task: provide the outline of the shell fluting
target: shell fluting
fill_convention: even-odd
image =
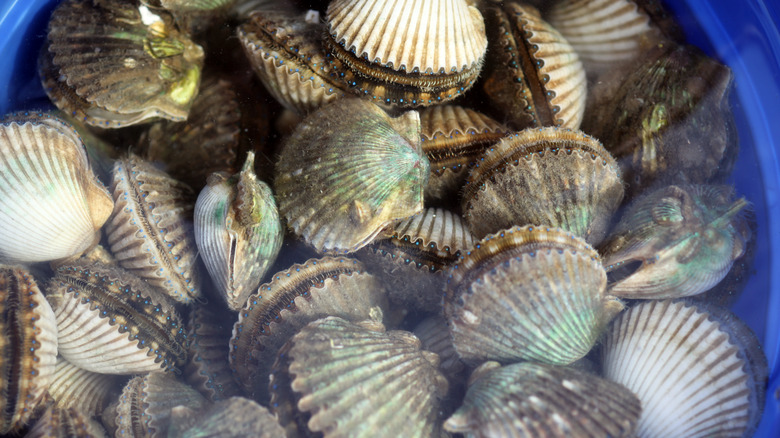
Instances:
[[[285,438],[284,430],[279,424],[275,416],[270,413],[268,409],[251,400],[241,397],[231,397],[231,398],[217,402],[200,412],[180,406],[173,408],[171,413],[172,417],[167,436],[171,438],[204,437],[239,438],[249,437],[260,438]]]
[[[38,419],[34,427],[24,436],[31,438],[69,438],[73,437],[86,438],[104,438],[108,436],[104,428],[89,414],[82,411],[75,407],[63,408],[54,405],[50,405],[42,414]]]
[[[92,416],[100,415],[111,399],[116,398],[121,388],[119,377],[112,375],[95,373],[76,366],[59,356],[57,361],[52,379],[47,389],[58,408],[65,409],[74,408],[85,415]]]

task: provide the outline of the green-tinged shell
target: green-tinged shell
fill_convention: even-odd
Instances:
[[[68,408],[63,408],[55,406],[49,406],[36,422],[34,427],[24,436],[28,438],[70,438],[74,437],[85,438],[103,438],[108,436],[105,430],[96,419],[91,418],[90,414],[84,412],[74,407]]]
[[[115,162],[111,188],[115,202],[114,211],[105,228],[109,245],[119,264],[145,280],[153,286],[161,289],[176,301],[187,304],[201,295],[199,273],[196,268],[197,250],[192,224],[193,204],[190,199],[192,192],[189,187],[177,181],[140,157],[131,155]]]
[[[359,99],[348,99],[327,106],[303,120],[281,149],[274,186],[281,214],[286,218],[290,228],[306,242],[319,251],[336,252],[353,252],[366,245],[386,227],[423,210],[423,191],[429,175],[429,164],[420,147],[420,125],[418,112],[410,111],[396,118],[391,118],[376,105]]]
[[[194,220],[195,239],[198,245],[199,252],[220,295],[231,310],[238,311],[243,307],[248,296],[255,291],[279,252],[283,236],[283,231],[273,194],[267,184],[258,180],[254,172],[254,153],[250,152],[241,172],[231,177],[224,173],[216,173],[209,177],[207,185],[201,192],[195,205]]]
[[[253,12],[249,17],[247,22],[238,27],[237,34],[245,53],[257,75],[271,94],[286,108],[300,115],[306,114],[326,104],[344,97],[346,86],[337,81],[337,76],[330,65],[321,41],[325,28],[319,19],[319,15],[310,11],[300,15],[274,9]]]
[[[604,377],[627,387],[639,397],[643,407],[637,430],[637,437],[751,437],[761,419],[767,382],[767,361],[757,339],[747,326],[728,310],[684,300],[654,300],[640,303],[625,312],[613,322],[607,331],[602,348],[602,364]]]
[[[481,159],[477,167],[472,170],[466,182],[461,202],[464,216],[474,234],[479,237],[518,225],[530,223],[559,227],[585,239],[590,245],[597,245],[606,235],[613,216],[623,197],[623,184],[620,170],[613,158],[597,140],[580,132],[561,128],[548,127],[522,131],[495,144]]]
[[[172,370],[186,359],[185,334],[182,320],[169,298],[159,292],[137,277],[122,269],[84,262],[74,262],[57,268],[47,288],[47,298],[52,305],[58,324],[59,354],[74,365],[92,372],[108,374],[132,374],[160,370]]]
[[[268,377],[279,348],[302,327],[314,320],[328,316],[337,316],[353,321],[372,319],[382,319],[388,308],[385,289],[379,280],[365,271],[365,266],[356,259],[327,257],[319,259],[311,259],[302,264],[297,264],[284,271],[274,274],[271,281],[260,286],[256,293],[249,297],[233,329],[233,336],[230,341],[230,364],[237,379],[247,393],[260,400],[266,400]]]
[[[96,244],[99,239],[99,230],[107,220],[114,205],[105,187],[97,179],[91,169],[80,137],[72,127],[61,120],[53,117],[40,117],[30,114],[0,124],[0,260],[10,263],[26,263],[75,258]]]
[[[738,148],[736,131],[728,97],[731,86],[732,73],[728,67],[708,57],[694,47],[662,43],[641,57],[640,61],[615,70],[602,77],[591,93],[582,130],[599,139],[620,164],[629,192],[636,194],[658,182],[668,184],[691,183],[700,185],[728,175],[736,158]]]
[[[138,438],[147,438],[168,437],[168,429],[172,416],[172,409],[182,406],[199,413],[207,408],[210,404],[198,391],[181,382],[170,373],[153,372],[143,376],[137,376],[130,380],[123,390],[116,408],[116,423],[118,428],[114,436],[130,436]]]
[[[624,386],[587,373],[568,368],[527,362],[498,367],[496,362],[489,362],[483,365],[491,368],[484,371],[477,369],[474,373],[479,375],[470,385],[462,405],[444,424],[445,429],[453,433],[461,433],[470,438],[487,437],[544,437],[548,438],[569,436],[598,438],[605,437],[632,437],[642,409],[638,398]]]
[[[515,129],[546,126],[559,126],[575,129],[579,128],[583,118],[587,93],[587,84],[585,71],[576,52],[561,34],[542,18],[537,10],[532,6],[510,1],[505,3],[492,3],[485,8],[486,25],[491,41],[483,86],[492,104],[506,119],[506,124]]]
[[[177,28],[172,17],[166,12],[124,0],[69,0],[61,3],[52,15],[49,25],[48,39],[39,59],[39,72],[48,95],[60,109],[91,125],[113,128],[135,124],[156,118],[163,118],[179,121],[185,120],[197,92],[204,55],[202,48],[193,42]]]
[[[509,133],[509,129],[491,118],[472,109],[454,105],[438,105],[423,109],[420,114],[422,141],[422,149],[430,162],[431,174],[425,190],[426,203],[446,203],[457,198],[469,171],[488,148]]]
[[[113,375],[96,373],[80,368],[65,360],[62,356],[58,356],[53,376],[47,389],[57,408],[64,409],[74,408],[87,416],[99,416],[112,399],[116,399],[121,389],[121,378]]]
[[[427,208],[421,213],[399,223],[395,226],[389,239],[377,240],[360,251],[355,255],[366,264],[369,271],[378,276],[387,290],[390,301],[403,306],[407,311],[420,310],[441,313],[441,293],[446,283],[446,271],[460,258],[461,252],[471,248],[475,240],[460,216],[449,211],[437,208]]]
[[[440,432],[441,422],[439,408],[440,399],[446,395],[448,386],[446,379],[437,371],[438,357],[434,354],[420,349],[420,342],[412,333],[400,331],[386,331],[378,322],[352,323],[336,317],[328,317],[309,324],[290,340],[275,365],[270,384],[273,395],[272,411],[280,413],[280,422],[287,428],[288,436],[309,436],[315,434],[327,437],[434,437]],[[297,411],[291,419],[283,410],[290,408],[290,403]]]
[[[694,295],[709,290],[724,278],[736,260],[744,254],[751,232],[743,211],[749,204],[744,198],[734,199],[734,189],[728,186],[688,185],[673,185],[656,190],[637,200],[629,207],[603,246],[604,263],[607,270],[627,270],[628,277],[620,278],[610,286],[610,294],[628,298],[672,298]],[[641,263],[635,271],[629,271],[635,263]]]
[[[456,350],[465,361],[475,364],[485,360],[494,360],[506,363],[527,360],[557,365],[566,365],[579,359],[590,351],[606,325],[623,307],[622,303],[606,293],[606,273],[595,250],[582,239],[560,229],[532,226],[516,227],[490,235],[476,244],[451,271],[444,302],[444,310]]]
[[[16,267],[0,266],[0,434],[20,431],[31,419],[36,409],[41,402],[54,373],[58,346],[56,320],[51,308],[41,292],[34,278],[26,270]]]
[[[270,413],[268,409],[251,400],[241,397],[233,397],[214,404],[202,412],[198,413],[182,406],[172,408],[172,416],[168,434],[169,438],[208,438],[212,437],[231,438],[253,437],[258,438],[285,438],[285,431],[279,424],[275,416]]]
[[[164,163],[166,173],[198,190],[205,185],[207,177],[215,172],[222,171],[233,173],[238,170],[237,150],[239,146],[240,122],[241,114],[236,93],[228,81],[207,77],[201,85],[199,94],[195,99],[186,122],[160,121],[151,125],[139,142],[146,158],[150,161]]]

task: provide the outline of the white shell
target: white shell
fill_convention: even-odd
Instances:
[[[118,395],[120,389],[118,386],[119,378],[106,374],[100,374],[88,371],[76,366],[59,356],[57,360],[52,380],[47,389],[49,393],[55,401],[56,406],[61,409],[75,408],[89,416],[98,416],[108,404],[110,397]]]

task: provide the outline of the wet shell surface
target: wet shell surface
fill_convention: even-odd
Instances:
[[[56,320],[52,310],[31,274],[20,267],[0,266],[0,434],[19,431],[30,421],[35,410],[41,402],[54,373],[58,346]]]
[[[593,437],[632,437],[642,411],[639,399],[624,386],[587,373],[569,368],[527,362],[513,364],[502,367],[496,362],[487,362],[475,371],[462,406],[444,423],[445,429],[453,433],[461,433],[468,437]]]
[[[284,430],[279,424],[275,416],[270,413],[268,409],[251,400],[241,397],[233,397],[225,400],[218,402],[199,413],[187,408],[180,406],[173,408],[171,414],[171,422],[168,432],[168,438],[205,438],[209,437],[236,438],[252,437],[259,438],[285,438]]]
[[[420,147],[420,125],[418,112],[410,111],[396,118],[391,118],[377,106],[359,99],[348,99],[330,105],[304,119],[284,145],[277,165],[274,185],[280,212],[286,219],[289,227],[307,243],[321,252],[354,252],[367,244],[387,226],[418,213],[423,210],[423,191],[429,175],[429,164]]]
[[[735,437],[752,436],[762,413],[767,374],[767,362],[754,334],[729,311],[683,300],[644,301],[624,313],[612,323],[607,331],[602,350],[603,373],[606,378],[626,386],[640,398],[643,408],[637,431],[638,437]]]
[[[54,12],[49,23],[48,43],[40,57],[40,75],[49,96],[59,108],[89,124],[106,128],[114,128],[140,123],[156,117],[179,121],[185,120],[197,92],[204,55],[203,50],[176,27],[173,17],[166,13],[137,3],[120,0],[71,0],[62,2]]]
[[[53,376],[47,389],[54,401],[56,406],[61,409],[68,409],[73,408],[88,416],[99,416],[110,402],[117,397],[121,388],[121,378],[112,375],[96,373],[77,367],[60,356],[58,356]]]
[[[434,353],[438,355],[440,360],[439,369],[448,379],[453,384],[460,382],[464,382],[466,378],[466,365],[462,362],[453,345],[452,339],[449,332],[446,319],[440,316],[432,316],[426,318],[415,327],[413,332],[420,340],[423,349]]]
[[[385,331],[383,326],[377,322],[351,323],[335,316],[311,322],[290,340],[275,366],[270,385],[273,392],[272,411],[280,414],[280,422],[288,429],[288,436],[308,436],[313,433],[321,433],[325,437],[371,436],[380,437],[433,437],[440,431],[439,402],[446,394],[448,385],[446,379],[437,371],[438,357],[434,354],[420,349],[420,342],[412,333],[400,331]],[[292,407],[300,411],[294,414],[299,423],[293,425],[285,410]],[[297,427],[300,435],[289,432]]]
[[[147,281],[153,286],[162,289],[177,302],[188,303],[200,296],[200,279],[196,268],[197,250],[192,224],[193,204],[190,199],[191,189],[155,167],[152,163],[132,154],[114,163],[111,189],[116,203],[110,220],[106,225],[106,233],[111,250],[120,265]]]
[[[195,205],[194,218],[194,232],[200,255],[220,296],[231,310],[238,311],[243,307],[248,296],[255,292],[270,265],[274,262],[282,244],[283,230],[276,204],[269,186],[258,179],[254,171],[254,153],[250,152],[240,173],[232,176],[222,173],[215,173],[209,177],[207,185],[201,192]]]
[[[103,438],[108,436],[105,430],[98,421],[90,417],[90,415],[76,408],[62,408],[52,405],[47,408],[36,422],[34,427],[24,436],[28,438],[70,438],[74,437],[85,438]]]
[[[354,321],[373,319],[381,320],[388,308],[385,289],[378,279],[366,272],[363,264],[355,259],[326,257],[319,259],[311,259],[302,264],[296,264],[286,270],[273,275],[271,282],[261,285],[256,293],[249,297],[233,329],[233,335],[230,341],[230,363],[238,381],[250,395],[261,400],[265,399],[269,374],[280,347],[302,327],[314,320],[328,316],[337,316]]]
[[[123,269],[93,264],[75,262],[58,268],[47,289],[47,297],[55,312],[59,333],[59,354],[74,365],[92,372],[108,374],[132,374],[160,370],[172,370],[186,358],[183,321],[168,298],[141,280]]]
[[[562,35],[541,17],[534,7],[513,2],[487,5],[485,14],[487,27],[492,41],[487,64],[493,67],[486,72],[484,89],[494,106],[508,119],[506,123],[515,130],[529,127],[556,126],[578,129],[583,119],[587,93],[587,84],[585,71],[575,50]]]
[[[113,201],[105,188],[91,170],[83,144],[74,129],[59,119],[51,118],[40,122],[36,116],[29,116],[26,120],[10,121],[0,124],[0,240],[0,258],[8,263],[25,263],[47,261],[76,257],[97,243],[100,229],[107,220],[113,207]]]
[[[477,243],[451,271],[444,301],[444,310],[455,347],[462,359],[471,364],[490,359],[505,363],[526,360],[558,365],[566,365],[579,359],[589,352],[607,324],[623,307],[622,303],[606,293],[606,273],[595,250],[581,239],[560,229],[530,226],[512,228],[489,236]]]
[[[628,298],[673,298],[695,295],[711,289],[727,275],[734,262],[745,253],[751,234],[744,210],[749,206],[744,198],[735,199],[731,186],[709,185],[672,185],[656,190],[637,200],[629,207],[605,243],[602,251],[607,269],[618,273],[627,269],[626,276],[618,274],[618,280],[610,285],[610,294]]]
[[[528,129],[506,138],[492,147],[469,174],[461,201],[465,219],[476,236],[480,237],[517,225],[532,223],[559,227],[585,239],[590,245],[596,245],[606,236],[612,217],[623,197],[623,185],[620,169],[612,157],[597,140],[579,131],[551,127],[536,129]]]

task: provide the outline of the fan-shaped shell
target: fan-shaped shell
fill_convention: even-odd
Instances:
[[[96,373],[77,367],[60,356],[58,356],[53,376],[47,389],[59,409],[66,409],[73,408],[88,416],[99,416],[113,398],[117,397],[121,389],[120,378],[113,375]]]
[[[341,252],[353,252],[366,245],[389,224],[420,212],[423,207],[423,191],[429,175],[429,164],[420,147],[420,126],[418,113],[411,111],[392,119],[375,105],[359,99],[348,99],[327,106],[303,120],[283,147],[276,167],[275,190],[281,214],[287,219],[288,226],[318,251]]]
[[[45,123],[14,121],[0,124],[0,243],[0,258],[16,263],[48,261],[76,257],[97,243],[100,229],[107,220],[114,202],[91,170],[83,144],[74,129],[58,119],[50,118]]]
[[[205,438],[209,437],[234,438],[254,437],[259,438],[285,438],[284,430],[279,424],[275,416],[270,413],[268,409],[251,400],[241,397],[233,397],[225,400],[218,402],[199,413],[187,408],[180,406],[173,408],[171,413],[172,417],[168,433],[168,438]]]
[[[38,419],[34,427],[24,436],[30,438],[70,438],[74,437],[85,438],[103,438],[108,436],[104,428],[94,419],[88,414],[76,408],[61,408],[53,405],[48,407]]]

